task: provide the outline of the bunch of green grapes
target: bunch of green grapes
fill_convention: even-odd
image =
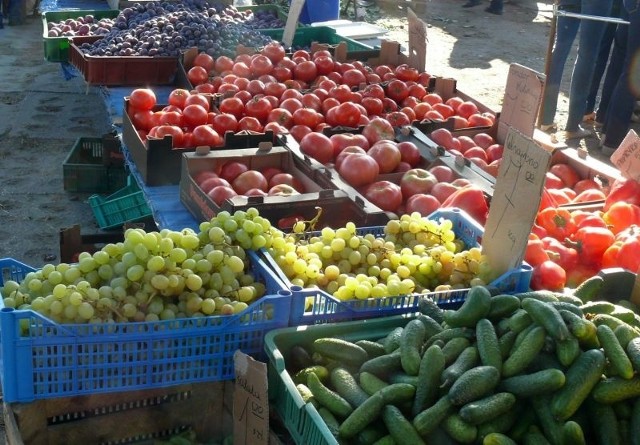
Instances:
[[[272,247],[268,250],[292,284],[307,288],[321,288],[341,300],[374,298],[430,292],[436,290],[458,289],[487,283],[490,277],[488,264],[479,247],[466,249],[463,242],[456,238],[451,221],[446,219],[438,221],[424,218],[415,213],[388,222],[381,237],[370,234],[358,234],[352,222],[338,229],[324,228],[314,236],[302,237],[294,233],[285,236],[281,248]]]
[[[59,323],[89,323],[168,320],[179,318],[238,313],[247,308],[249,304],[265,294],[265,286],[247,270],[248,262],[245,249],[271,246],[276,239],[283,239],[282,232],[272,229],[269,221],[260,217],[256,209],[231,214],[222,212],[211,220],[201,224],[199,232],[189,229],[178,231],[165,230],[150,232],[137,228],[126,230],[123,242],[108,244],[93,254],[86,252],[80,253],[77,264],[47,264],[40,270],[28,273],[21,282],[7,281],[1,291],[5,307],[34,310]]]

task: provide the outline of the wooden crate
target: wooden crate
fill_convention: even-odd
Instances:
[[[6,443],[10,445],[101,445],[122,444],[153,445],[155,441],[165,439],[189,429],[194,431],[198,440],[204,443],[219,442],[233,433],[233,396],[234,382],[230,381],[190,384],[156,389],[39,400],[29,403],[3,403]],[[272,418],[269,445],[290,445],[291,440],[278,418]]]

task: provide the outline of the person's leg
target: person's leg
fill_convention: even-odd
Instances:
[[[485,11],[496,15],[502,15],[503,11],[503,0],[491,0],[489,7],[486,8]]]
[[[583,118],[586,107],[586,101],[594,70],[595,59],[605,26],[605,22],[595,20],[583,19],[580,24],[578,52],[571,80],[569,107],[569,112],[565,128],[568,137],[584,137],[590,133],[580,129],[579,125]],[[582,14],[598,16],[608,16],[611,10],[612,0],[582,0]]]
[[[628,132],[630,125],[630,120],[637,99],[640,95],[640,74],[638,67],[637,55],[640,50],[640,0],[633,0],[631,5],[627,5],[628,18],[629,22],[627,36],[627,48],[625,60],[621,76],[613,92],[609,108],[607,112],[607,125],[603,151],[608,154],[620,144]]]
[[[546,78],[543,99],[543,110],[541,118],[541,126],[548,126],[553,125],[556,112],[559,92],[563,73],[566,61],[571,50],[579,27],[580,21],[575,18],[560,16],[557,19],[555,40],[551,55],[551,59],[549,65],[549,71]]]
[[[606,120],[607,112],[614,89],[621,75],[624,63],[626,53],[628,25],[622,24],[617,26],[610,58],[609,64],[607,68],[603,84],[601,96],[595,118],[596,122],[603,124],[603,132],[606,132]],[[625,10],[620,16],[627,21],[628,15]]]
[[[613,23],[609,23],[605,26],[605,30],[600,45],[597,57],[589,93],[587,98],[585,115],[591,115],[591,119],[595,119],[595,107],[597,95],[600,88],[600,84],[602,80],[607,64],[609,60],[617,25]]]

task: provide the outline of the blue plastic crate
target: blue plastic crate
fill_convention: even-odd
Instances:
[[[32,310],[16,310],[4,307],[0,300],[0,348],[2,387],[4,400],[8,402],[28,402],[41,399],[155,388],[180,384],[228,380],[234,377],[233,353],[238,349],[259,359],[263,358],[264,335],[270,330],[288,326],[292,292],[283,288],[283,283],[258,257],[249,253],[252,272],[257,279],[265,283],[268,294],[252,304],[244,311],[236,315],[180,319],[167,321],[93,324],[58,324]],[[0,259],[0,286],[8,279],[19,281],[34,268],[12,259]]]
[[[424,298],[430,298],[443,308],[455,309],[464,302],[469,289],[460,289],[422,294],[405,295],[376,299],[341,301],[324,291],[316,289],[306,289],[293,285],[275,261],[267,252],[263,251],[263,259],[292,291],[292,306],[290,314],[290,326],[306,325],[363,319],[394,315],[414,313],[418,311],[419,301]],[[483,228],[464,211],[456,209],[440,209],[429,216],[430,220],[448,219],[452,221],[456,237],[462,240],[467,248],[479,246],[484,232]],[[510,270],[489,284],[503,293],[523,292],[528,290],[533,268],[524,263],[520,268]],[[359,234],[372,233],[376,235],[383,235],[384,227],[370,227],[357,229]]]

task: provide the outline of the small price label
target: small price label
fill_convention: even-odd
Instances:
[[[486,254],[494,275],[498,276],[521,265],[529,236],[540,203],[545,177],[552,155],[530,139],[514,129],[509,129],[505,140],[503,157],[498,174],[482,241],[483,252]]]
[[[498,129],[498,140],[503,140],[509,128],[514,128],[529,137],[533,136],[534,129],[538,111],[542,97],[543,87],[544,83],[541,74],[519,64],[511,64],[509,69]]]
[[[233,407],[234,429],[234,445],[269,445],[269,410],[267,390],[267,371],[266,364],[257,361],[238,350],[234,353],[235,375],[235,382]]]
[[[632,128],[626,136],[615,152],[611,155],[610,159],[614,165],[618,168],[623,176],[629,179],[640,180],[640,139],[634,130]]]

